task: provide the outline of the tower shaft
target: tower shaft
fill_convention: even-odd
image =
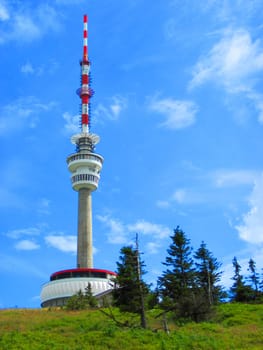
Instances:
[[[78,192],[78,233],[77,256],[77,268],[93,268],[92,240],[92,202],[91,191],[87,188],[81,188]]]

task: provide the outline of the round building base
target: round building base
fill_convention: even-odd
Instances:
[[[114,280],[117,276],[114,272],[106,270],[89,268],[75,268],[77,269],[64,270],[53,273],[50,277],[50,281],[42,286],[41,295],[41,307],[59,307],[64,306],[69,298],[81,291],[85,294],[85,289],[90,285],[92,293],[98,300],[100,305],[103,298],[110,294],[113,289],[115,284]]]

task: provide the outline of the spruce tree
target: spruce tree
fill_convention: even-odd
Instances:
[[[88,285],[85,289],[85,298],[86,304],[90,307],[96,307],[98,305],[98,301],[97,301],[96,297],[93,296],[92,290],[91,283],[88,283]]]
[[[196,260],[195,264],[196,268],[196,281],[197,285],[205,294],[210,305],[217,303],[224,294],[222,287],[218,285],[223,271],[219,271],[220,267],[222,266],[207,248],[205,243],[203,241],[198,250],[195,252],[194,257]]]
[[[69,298],[68,299],[66,303],[65,308],[68,310],[83,310],[89,308],[93,308],[97,306],[98,302],[95,296],[93,296],[92,292],[92,288],[90,283],[88,283],[88,285],[85,289],[85,290],[84,294],[81,289],[75,294]]]
[[[174,232],[173,236],[171,236],[172,242],[168,250],[167,249],[168,256],[163,264],[168,267],[163,273],[158,282],[161,295],[163,298],[173,303],[177,301],[179,296],[186,295],[189,290],[193,288],[194,284],[194,277],[193,260],[191,256],[192,252],[192,248],[190,245],[190,240],[186,236],[184,232],[177,226]]]
[[[253,299],[255,300],[259,297],[261,293],[259,291],[259,283],[260,285],[259,273],[257,273],[256,264],[255,262],[251,257],[249,261],[249,266],[248,271],[252,274],[250,274],[247,279],[251,284],[249,285],[253,288],[254,292]]]
[[[196,270],[194,268],[194,263],[192,257],[192,248],[190,244],[190,240],[186,237],[185,233],[178,226],[174,231],[173,237],[171,235],[172,242],[168,250],[167,249],[168,256],[163,264],[168,267],[167,269],[159,279],[158,282],[159,289],[162,300],[161,305],[166,311],[173,310],[178,318],[190,319],[197,322],[206,320],[210,317],[212,310],[206,294],[198,287]]]
[[[244,281],[243,275],[241,275],[241,266],[238,262],[236,257],[234,257],[232,263],[233,263],[234,271],[234,276],[231,278],[235,281],[234,282],[230,290],[231,298],[232,301],[239,302],[248,302],[252,300],[253,290],[251,287],[246,285]]]
[[[261,270],[262,272],[260,276],[262,278],[259,278],[259,288],[261,292],[262,295],[263,293],[263,267]]]
[[[138,260],[138,251],[131,246],[126,246],[121,248],[119,260],[117,263],[117,268],[116,287],[114,291],[114,299],[115,305],[119,307],[121,311],[133,312],[137,313],[141,313],[142,309],[142,292],[145,297],[149,290],[147,285],[141,279],[138,273],[138,261],[140,265],[139,268],[141,276],[145,273],[143,269],[144,264]]]
[[[76,294],[72,295],[67,301],[65,307],[68,310],[83,310],[87,308],[87,304],[85,298],[85,294],[81,291],[83,290],[79,290]]]

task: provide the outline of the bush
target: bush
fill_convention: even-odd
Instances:
[[[89,283],[85,290],[84,294],[80,289],[78,293],[69,298],[65,306],[66,310],[83,310],[88,308],[93,307],[93,308],[97,306],[97,300],[92,294],[91,287],[90,283]]]

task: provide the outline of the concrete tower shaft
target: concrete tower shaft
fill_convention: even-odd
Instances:
[[[80,188],[78,195],[78,233],[77,256],[77,268],[93,268],[92,235],[92,202],[91,191],[87,188]]]

